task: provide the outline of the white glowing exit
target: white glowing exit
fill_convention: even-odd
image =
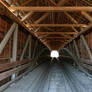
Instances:
[[[52,50],[50,54],[50,57],[54,58],[58,58],[59,56],[59,52],[56,50]]]

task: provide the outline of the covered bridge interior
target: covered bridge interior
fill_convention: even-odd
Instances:
[[[0,0],[0,92],[92,92],[92,0]]]

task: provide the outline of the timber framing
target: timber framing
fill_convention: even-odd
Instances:
[[[82,5],[82,3],[80,3],[85,1],[81,1],[76,7],[76,3],[75,5],[72,5],[71,1],[67,0],[61,0],[56,3],[54,0],[52,0],[46,1],[50,4],[46,5],[45,6],[45,2],[40,2],[42,3],[36,1],[30,0],[24,1],[21,3],[18,1],[14,1],[10,3],[15,5],[13,6],[6,4],[6,1],[2,0],[0,2],[3,6],[7,8],[7,9],[13,17],[11,18],[18,21],[16,22],[19,23],[29,31],[29,32],[35,36],[48,47],[50,43],[44,43],[42,39],[46,39],[46,36],[44,36],[45,34],[49,37],[51,37],[50,35],[56,35],[56,36],[53,37],[53,39],[58,37],[57,35],[60,35],[59,37],[64,37],[66,39],[68,36],[69,40],[63,43],[59,48],[61,48],[63,47],[74,39],[80,34],[82,33],[81,28],[84,28],[84,32],[85,30],[86,29],[90,27],[88,26],[91,26],[92,19],[90,14],[88,13],[92,12],[92,7],[91,7],[89,2],[86,1],[85,3],[89,4],[87,5]],[[56,31],[60,28],[62,28],[60,32]],[[82,17],[85,18],[83,21]],[[56,17],[57,19],[58,22],[56,22]],[[85,20],[87,22],[82,22]],[[20,15],[16,15],[16,13],[18,14]],[[75,1],[78,3],[80,2]],[[44,28],[45,30],[41,29]],[[18,5],[15,4],[18,3]],[[37,5],[34,4],[37,3]],[[78,14],[79,12],[80,16]],[[30,7],[29,5],[30,2]],[[68,30],[67,32],[65,31]],[[68,5],[69,3],[69,7]],[[58,44],[60,44],[59,42]],[[51,47],[50,48],[51,50]]]
[[[80,67],[81,66],[82,66],[87,69],[92,71],[92,19],[92,0],[0,0],[0,41],[1,39],[0,46],[0,92],[4,92],[2,91],[11,85],[11,83],[12,83],[21,78],[29,72],[30,72],[35,68],[41,64],[48,61],[49,58],[49,61],[54,62],[50,59],[54,59],[50,57],[50,53],[53,49],[58,51],[60,55],[57,59],[72,59],[68,62],[70,63],[75,66],[75,64],[79,66],[78,68],[82,70],[86,74],[83,68]]]
[[[35,32],[38,34],[78,34],[75,32]]]
[[[29,27],[33,27],[31,26],[36,27],[84,27],[84,28],[88,26],[87,24],[28,24],[25,26]]]
[[[42,7],[37,7],[39,6],[35,7],[24,7],[18,6],[20,7],[9,7],[9,10],[13,12],[19,10],[24,11],[28,11],[41,12],[49,12],[53,11],[54,12],[67,11],[85,11],[92,12],[92,7],[91,6],[87,7],[86,6],[80,7],[79,6],[75,7],[44,7],[46,6]]]

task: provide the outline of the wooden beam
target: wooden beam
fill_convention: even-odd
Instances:
[[[76,32],[36,32],[36,34],[76,34]]]
[[[57,5],[53,0],[49,0],[53,5]]]
[[[69,1],[67,0],[61,0],[57,3],[59,4],[55,4],[54,2],[54,5],[62,5],[67,2]],[[47,14],[46,12],[42,17],[41,21],[40,22],[46,18],[49,14],[50,13]],[[39,18],[39,20],[40,20],[40,19]]]
[[[25,43],[25,45],[23,49],[22,53],[20,57],[20,61],[23,60],[25,52],[26,52],[28,46],[31,36],[29,35]]]
[[[71,26],[76,27],[87,27],[89,25],[83,24],[26,24],[27,27],[73,27]]]
[[[34,7],[24,7],[18,6],[20,7],[15,7],[11,6],[13,7],[9,7],[9,10],[13,12],[14,11],[18,10],[25,11],[29,11],[42,12],[51,12],[52,11],[56,12],[60,11],[58,12],[63,11],[87,11],[92,12],[92,7],[90,6],[81,6],[83,7],[79,6],[75,7],[74,6],[70,7],[72,6],[64,7],[57,7],[59,6],[55,7],[44,7],[46,6],[42,7],[36,7],[38,6]]]
[[[40,39],[43,41],[56,41],[65,42],[70,39]]]
[[[0,43],[0,54],[1,54],[5,47],[8,42],[8,41],[10,38],[12,34],[15,30],[17,24],[15,23],[13,23],[10,28],[9,30],[6,34],[2,41]]]
[[[85,38],[84,35],[80,35],[80,39],[82,40],[82,43],[86,49],[86,50],[88,53],[88,55],[92,63],[92,53],[88,45],[88,43],[87,43]]]
[[[4,2],[1,0],[0,1],[1,6],[5,8],[7,10],[7,14],[6,15],[16,22],[23,26],[27,31],[33,35],[34,35],[32,30],[31,32],[27,26],[26,28],[26,25],[22,22],[21,22],[19,18],[14,15],[14,13],[12,13],[9,9],[8,5]]]
[[[33,23],[37,24],[41,22],[41,21],[45,19],[48,15],[48,13],[45,13],[45,14]]]
[[[72,27],[73,30],[78,33],[78,30],[74,27]]]
[[[71,19],[71,22],[72,20],[75,24],[79,24],[78,23],[71,15],[66,12],[63,13],[67,14],[65,15]],[[78,30],[76,30],[76,28],[72,26],[72,29],[76,32],[78,32]]]
[[[71,20],[73,22],[77,24],[78,23],[69,13],[65,12],[64,12]]]
[[[64,5],[66,3],[70,1],[68,0],[59,0],[58,4],[56,5]]]
[[[45,13],[43,16],[33,23],[37,23],[37,24],[46,18],[49,14],[50,13]],[[55,4],[53,5],[62,5],[67,1],[63,0],[59,1],[58,4],[56,4],[51,0],[49,0]]]
[[[30,12],[24,16],[21,20],[22,22],[26,20],[30,17],[31,17],[34,12]]]
[[[27,63],[29,64],[25,64],[20,67],[19,65],[17,68],[14,68],[10,70],[0,73],[0,81],[1,81],[9,77],[10,75],[11,77],[11,73],[12,75],[15,71],[17,73],[18,72],[29,67],[31,63]]]
[[[20,5],[23,6],[24,6],[32,1],[33,0],[27,0]]]
[[[64,40],[68,40],[70,39],[62,38],[44,38],[41,40],[61,40],[66,41]]]
[[[10,0],[12,6],[13,5],[15,4],[18,3],[19,0],[13,1],[15,0]]]
[[[11,60],[13,60],[10,62],[16,62],[17,58],[17,48],[18,44],[17,46],[18,40],[18,25],[17,23],[16,28],[14,32],[13,39],[13,43],[12,56]],[[12,74],[11,78],[12,80],[16,78],[15,77],[18,75],[15,73],[13,74]]]
[[[69,13],[65,12],[63,13],[67,14],[65,15],[71,19],[71,22],[72,20],[75,24],[79,24],[78,23]],[[54,2],[55,1],[50,0],[52,4],[54,4],[56,6],[58,5]],[[72,28],[75,32],[79,32],[76,30],[77,29],[72,26]],[[61,1],[64,2],[65,0],[60,0],[58,6],[60,6]],[[66,0],[67,1],[69,0]]]
[[[30,11],[32,12],[30,12],[24,16],[22,20],[20,21],[25,21],[26,20],[33,15],[34,12]],[[24,2],[20,5],[23,6],[24,6],[32,1],[33,0],[28,0]]]
[[[36,36],[40,39],[42,39],[46,37],[47,39],[48,37],[55,38],[63,38],[70,39],[73,38],[69,35],[65,34],[60,34],[60,36],[54,36],[56,37],[48,36],[49,34],[41,35],[35,33]],[[50,35],[51,35],[52,34],[50,34]],[[39,35],[39,36],[38,37],[38,35]]]
[[[30,60],[26,59],[22,61],[10,62],[4,64],[0,64],[0,72],[1,72],[14,68],[22,65],[30,62],[31,58]]]
[[[82,11],[81,13],[84,17],[85,15],[85,18],[89,20],[91,23],[92,21],[92,17],[86,12]]]
[[[59,40],[61,39],[57,40],[59,39],[53,40],[54,39],[50,40],[52,39],[48,40],[42,40],[41,38],[42,42],[67,42],[64,40]]]
[[[89,25],[89,26],[83,30],[78,33],[78,34],[73,37],[68,41],[62,45],[62,47],[58,50],[60,50],[66,45],[71,42],[82,34],[86,32],[92,27],[92,23],[90,24]]]
[[[48,36],[50,37],[45,37],[42,39],[48,39],[48,38],[52,39],[56,38],[54,39],[61,39],[65,38],[66,39],[70,39],[70,37],[66,36],[68,37],[60,36],[54,36],[56,37],[52,36],[54,37]]]

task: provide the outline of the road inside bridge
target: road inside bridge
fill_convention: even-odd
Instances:
[[[55,63],[49,66],[46,62],[45,64],[43,64],[38,67],[27,75],[25,76],[21,79],[15,83],[13,84],[3,92],[92,92],[92,78],[91,78],[83,73],[84,72],[79,71],[79,69],[77,69],[70,65],[66,63],[60,64]]]

